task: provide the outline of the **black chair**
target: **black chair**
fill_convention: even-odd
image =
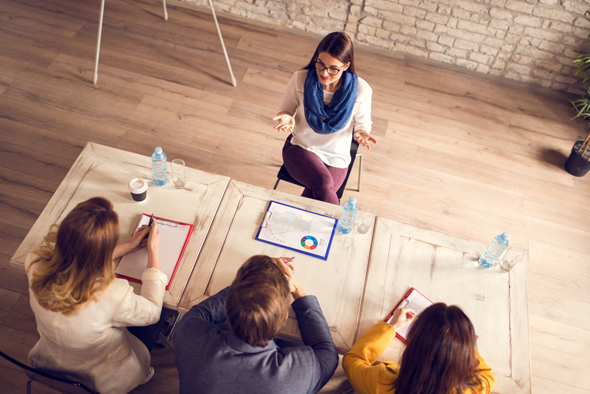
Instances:
[[[1,351],[0,356],[10,362],[22,369],[29,379],[27,383],[27,394],[31,394],[31,390],[32,382],[35,381],[45,386],[65,394],[85,394],[89,393],[94,394],[98,394],[80,383],[73,381],[57,377],[47,373],[39,371],[20,362],[10,357]]]
[[[355,162],[356,157],[359,157],[358,187],[356,191],[360,192],[362,169],[362,163],[363,155],[356,152],[358,151],[359,143],[352,137],[350,152],[351,162],[350,162],[346,176],[340,188],[336,193],[339,200],[341,199],[343,194],[350,174],[352,169]],[[306,187],[300,183],[293,178],[288,172],[284,164],[283,164],[280,169],[277,175],[277,180],[272,190],[276,190],[280,181],[285,181],[299,186]]]

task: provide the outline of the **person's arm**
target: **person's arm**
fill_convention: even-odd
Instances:
[[[278,259],[273,259],[283,270],[289,282],[290,292],[294,299],[292,307],[296,314],[299,327],[304,344],[311,347],[317,361],[317,368],[314,368],[312,380],[312,385],[315,381],[315,387],[312,388],[312,392],[317,392],[328,382],[333,375],[338,365],[338,354],[330,333],[329,327],[316,297],[306,294],[299,284],[295,277],[293,265],[290,263],[293,259],[283,258]]]
[[[354,116],[354,131],[355,129],[354,137],[357,142],[370,150],[370,143],[376,143],[376,139],[370,135],[372,122],[371,117],[371,112],[372,90],[368,84],[364,81],[359,80],[359,93],[361,101],[357,111]]]
[[[299,102],[297,94],[297,78],[298,72],[294,73],[289,82],[284,93],[278,108],[277,113],[272,119],[279,122],[273,127],[277,130],[292,133],[295,122],[293,117],[296,111],[299,106]]]
[[[383,364],[373,365],[378,359],[391,341],[395,336],[396,331],[394,327],[385,322],[379,322],[360,338],[343,357],[342,365],[349,381],[356,391],[360,393],[370,393],[375,392],[382,374],[387,374],[386,380],[392,383],[397,379],[397,374]]]
[[[226,288],[198,304],[193,306],[184,316],[182,320],[187,322],[193,319],[198,319],[206,321],[213,324],[219,324],[226,320],[225,310],[227,294],[229,290],[229,287]]]
[[[158,229],[157,220],[154,220],[151,226],[141,226],[127,241],[117,244],[113,252],[113,260],[115,259],[136,251],[146,246],[148,253],[148,261],[147,268],[154,268],[159,269],[158,252],[161,238],[161,234]]]
[[[395,336],[396,331],[407,326],[415,319],[416,315],[414,311],[408,308],[398,308],[394,313],[390,324],[386,322],[379,322],[359,339],[351,348],[349,352],[344,355],[342,365],[352,386],[361,393],[369,393],[374,392],[379,383],[383,381],[393,383],[397,378],[397,372],[400,370],[396,363],[388,362],[388,365],[382,364],[373,365],[382,354],[388,345]]]
[[[139,295],[135,294],[131,286],[126,290],[126,294],[119,305],[116,311],[113,324],[116,326],[142,326],[152,324],[158,321],[162,308],[165,291],[165,287],[168,281],[167,275],[159,270],[158,254],[161,237],[161,233],[159,232],[157,222],[154,220],[151,227],[142,228],[135,233],[127,242],[123,243],[119,251],[129,253],[146,246],[148,253],[148,260],[146,268],[142,274],[141,278],[142,284]],[[147,239],[143,238],[149,233]]]
[[[492,370],[482,357],[476,349],[476,356],[479,362],[479,367],[478,365],[477,371],[481,379],[482,387],[481,394],[487,394],[491,393],[496,383],[496,379],[492,372]]]

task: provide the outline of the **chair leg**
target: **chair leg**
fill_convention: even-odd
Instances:
[[[280,179],[277,179],[277,180],[273,188],[273,190],[276,190],[280,181]]]
[[[164,334],[161,333],[160,332],[159,337],[165,344],[170,350],[174,351],[174,349],[172,345],[169,341]]]
[[[168,15],[166,5],[166,0],[163,0],[163,6],[164,14],[164,18],[167,22],[168,18]]]
[[[28,379],[27,386],[27,394],[31,394],[32,391],[31,390],[32,381],[33,381],[32,379]]]
[[[361,181],[362,169],[363,155],[361,154],[357,154],[357,156],[359,159],[359,166],[358,183],[358,187],[357,191],[360,192],[361,188]]]
[[[230,62],[228,57],[224,43],[224,42],[218,23],[214,9],[213,4],[211,0],[209,0],[209,2],[211,9],[214,21],[220,40],[222,48],[225,58],[229,71],[232,85],[235,87],[237,84],[235,77],[234,77]]]
[[[105,0],[101,0],[101,4],[99,21],[98,32],[96,51],[95,61],[95,65],[93,79],[93,84],[96,85],[97,81],[98,74],[97,73],[99,60],[99,56],[101,40],[102,29],[104,12]]]

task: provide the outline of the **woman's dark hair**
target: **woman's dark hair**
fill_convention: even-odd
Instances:
[[[320,53],[325,52],[329,53],[333,57],[337,59],[344,64],[350,63],[348,71],[355,75],[353,43],[349,36],[344,32],[333,32],[324,37],[316,49],[308,65],[303,69],[307,69],[315,68],[315,63]]]
[[[472,323],[462,310],[456,306],[448,306],[443,303],[436,303],[425,309],[413,323],[408,332],[406,347],[402,356],[399,377],[393,384],[397,394],[460,394],[465,389],[473,389],[482,386],[482,381],[477,373],[479,362],[476,357],[475,346],[475,333]]]

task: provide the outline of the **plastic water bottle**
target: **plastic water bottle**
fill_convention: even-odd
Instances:
[[[488,246],[486,250],[483,255],[479,259],[479,265],[485,268],[489,268],[493,266],[498,257],[502,254],[509,244],[508,240],[510,236],[508,232],[504,232],[503,234],[496,236],[493,240]]]
[[[156,147],[152,157],[153,183],[157,186],[164,186],[167,182],[167,160],[166,156],[163,152],[161,147]]]
[[[355,219],[358,208],[355,197],[350,197],[349,200],[344,203],[339,222],[338,221],[337,231],[343,234],[347,234],[351,232],[353,228],[353,224]]]

